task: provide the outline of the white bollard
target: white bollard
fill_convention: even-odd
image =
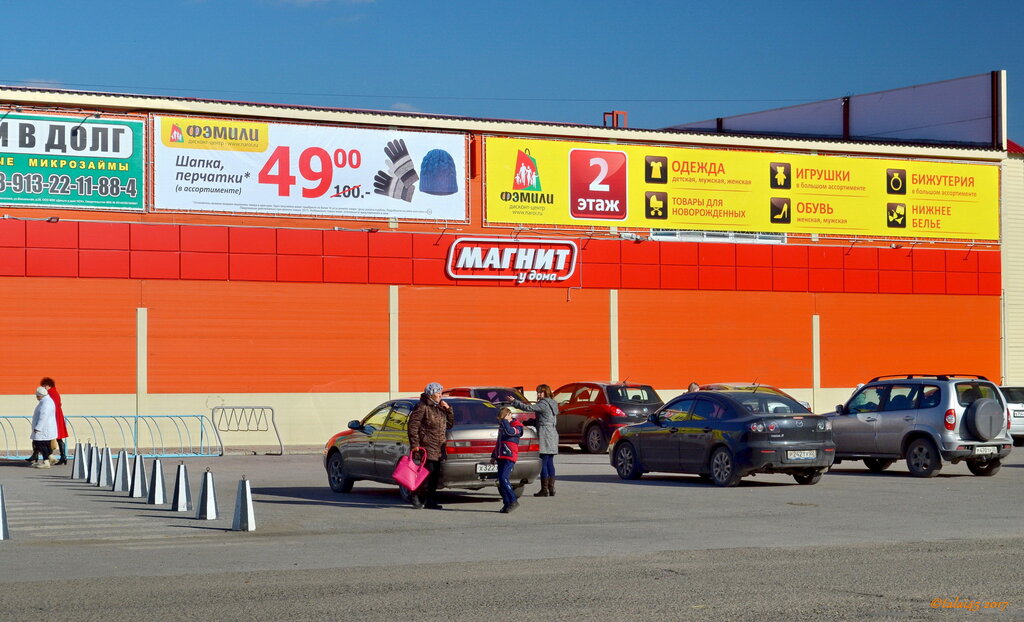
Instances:
[[[172,510],[180,512],[185,511],[190,511],[192,508],[192,499],[186,464],[182,461],[178,466],[175,481],[175,487],[171,503]]]
[[[83,475],[82,479],[88,480],[90,476],[91,457],[92,447],[91,442],[87,442],[83,449]]]
[[[108,447],[104,447],[100,459],[96,485],[102,487],[108,487],[112,485],[113,473],[113,468],[111,454]]]
[[[8,523],[8,517],[5,500],[3,485],[0,485],[0,541],[11,539]]]
[[[141,455],[137,454],[134,461],[133,466],[131,480],[129,490],[129,497],[134,498],[143,498],[148,496],[146,476],[143,459]]]
[[[122,449],[118,454],[117,463],[114,473],[114,477],[111,490],[119,492],[128,492],[130,489],[130,484],[128,468],[128,459],[126,450]]]
[[[250,482],[244,476],[239,482],[236,498],[236,504],[233,522],[232,530],[237,531],[255,531],[256,526]]]
[[[154,504],[161,505],[166,503],[165,484],[160,458],[154,458],[152,465],[152,473],[147,500],[147,504]]]
[[[75,448],[72,456],[73,464],[71,471],[71,479],[83,479],[85,475],[85,471],[83,461],[83,448],[81,442],[76,442]]]
[[[217,507],[214,481],[213,476],[208,467],[203,476],[200,499],[198,506],[196,518],[204,520],[213,520],[217,518]]]
[[[88,483],[95,485],[98,483],[100,452],[98,446],[91,447],[89,458],[89,466]]]

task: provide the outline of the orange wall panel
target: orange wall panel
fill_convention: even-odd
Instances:
[[[388,288],[383,286],[283,283],[146,281],[144,303],[149,309],[149,393],[193,393],[364,392],[388,391]]]
[[[539,383],[547,383],[554,387],[575,380],[606,380],[610,371],[609,324],[609,292],[593,290],[572,290],[567,301],[567,289],[532,288],[513,291],[486,287],[404,287],[399,290],[400,390],[404,393],[420,393],[428,382],[436,381],[445,386],[492,384],[505,385],[523,385],[530,391]]]
[[[805,293],[750,293],[727,291],[624,291],[619,291],[620,374],[631,381],[666,388],[685,388],[692,380],[702,383],[758,380],[762,383],[786,387],[809,387],[812,383],[812,295]]]
[[[30,395],[42,376],[53,376],[61,393],[80,394],[134,393],[136,389],[136,311],[140,298],[140,282],[120,279],[32,278],[0,278],[0,383],[0,393]],[[26,398],[24,414],[31,414],[35,400]]]
[[[997,382],[1000,378],[1000,313],[998,297],[937,295],[835,294],[818,294],[816,303],[821,322],[822,385],[826,387],[854,386],[878,375],[900,373],[967,373],[982,374]]]

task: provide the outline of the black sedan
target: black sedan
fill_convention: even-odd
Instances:
[[[783,473],[792,475],[799,484],[815,484],[834,461],[835,449],[830,421],[826,417],[812,414],[798,402],[786,396],[752,387],[745,390],[691,392],[676,397],[642,423],[625,426],[617,430],[611,440],[611,463],[622,479],[638,479],[643,473],[655,471],[693,473],[722,487],[736,486],[742,477],[758,473]]]

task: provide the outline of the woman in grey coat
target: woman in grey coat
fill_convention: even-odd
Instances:
[[[528,424],[537,427],[540,443],[540,457],[542,461],[541,480],[541,490],[533,495],[537,497],[555,496],[555,477],[554,458],[558,451],[558,434],[556,425],[558,410],[558,405],[552,398],[552,391],[549,385],[541,384],[536,387],[537,401],[533,404],[528,404],[513,398],[509,403],[520,410],[534,412],[536,416],[535,420]]]

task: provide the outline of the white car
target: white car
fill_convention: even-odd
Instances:
[[[1010,424],[1009,431],[1013,439],[1015,447],[1024,445],[1024,387],[1011,387],[1005,386],[1000,388],[1006,401],[1010,416]]]

